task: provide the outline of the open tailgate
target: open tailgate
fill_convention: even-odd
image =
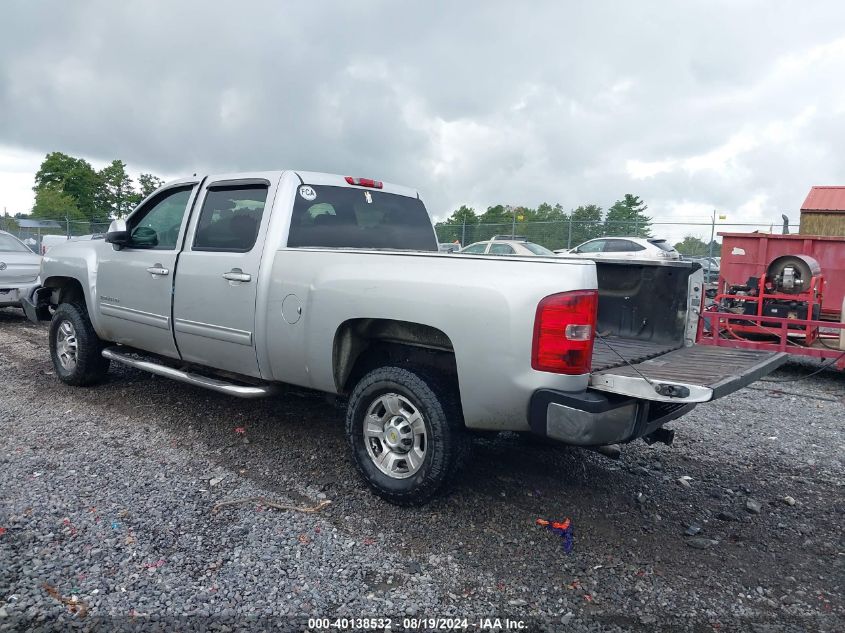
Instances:
[[[786,353],[694,345],[674,350],[644,361],[596,371],[591,374],[590,385],[593,389],[653,401],[681,403],[705,402],[720,398],[744,387],[771,372],[787,360]]]

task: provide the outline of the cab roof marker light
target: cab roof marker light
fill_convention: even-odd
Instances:
[[[367,178],[359,178],[348,176],[346,176],[345,179],[348,184],[353,185],[364,187],[379,189],[383,189],[383,182]]]

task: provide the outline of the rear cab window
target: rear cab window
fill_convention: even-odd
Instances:
[[[406,250],[437,252],[439,247],[428,213],[420,199],[372,189],[322,185],[305,185],[296,190],[287,247],[313,247]]]

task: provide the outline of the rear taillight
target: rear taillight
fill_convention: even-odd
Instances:
[[[596,290],[584,290],[561,293],[545,297],[538,305],[535,319],[532,349],[532,368],[541,371],[573,375],[588,373],[590,370],[597,314],[598,294]]]
[[[381,189],[383,188],[383,183],[372,179],[364,178],[357,178],[346,176],[345,179],[348,184],[353,185],[372,188]]]

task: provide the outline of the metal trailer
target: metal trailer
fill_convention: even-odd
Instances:
[[[724,347],[786,352],[792,355],[828,359],[839,369],[845,369],[845,237],[794,235],[774,235],[754,233],[718,233],[723,238],[720,274],[713,303],[703,310],[697,339],[700,344]],[[786,266],[796,264],[803,267],[804,277],[796,287],[790,273],[789,284],[775,274]]]

